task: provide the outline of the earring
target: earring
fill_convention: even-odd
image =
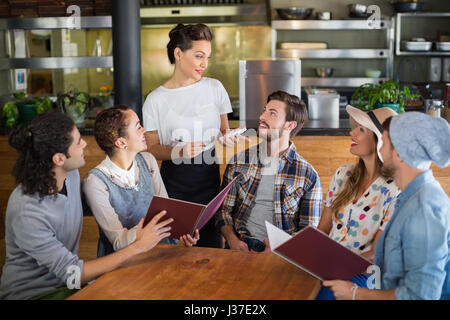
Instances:
[[[124,149],[127,149],[128,147],[129,146],[124,146]]]

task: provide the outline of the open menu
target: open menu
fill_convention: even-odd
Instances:
[[[180,200],[157,196],[153,196],[144,223],[144,227],[155,215],[164,210],[168,212],[162,217],[162,221],[172,217],[174,220],[171,224],[170,237],[177,239],[183,235],[189,234],[193,236],[196,229],[201,229],[214,215],[218,210],[233,185],[241,175],[238,175],[214,198],[206,205]]]
[[[357,275],[365,272],[372,263],[332,239],[327,235],[321,231],[311,226],[307,226],[294,236],[288,234],[266,221],[266,225],[271,251],[322,281],[327,280],[348,280]]]

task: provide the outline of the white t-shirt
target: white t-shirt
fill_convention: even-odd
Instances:
[[[156,89],[149,94],[143,106],[143,122],[144,126],[147,131],[158,131],[159,140],[161,145],[172,146],[182,143],[197,141],[203,141],[206,146],[203,150],[208,150],[214,146],[214,143],[220,132],[220,115],[232,112],[231,103],[228,95],[221,82],[215,79],[203,77],[200,81],[188,86],[173,89],[169,89],[161,86]]]

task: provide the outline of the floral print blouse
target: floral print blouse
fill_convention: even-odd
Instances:
[[[392,178],[386,178],[379,176],[364,192],[359,199],[348,204],[339,210],[337,219],[333,216],[332,227],[329,236],[349,249],[358,254],[363,253],[371,249],[376,234],[378,230],[383,231],[386,225],[392,216],[396,199],[401,191],[396,185]],[[325,202],[325,207],[331,207],[333,201],[350,176],[355,165],[340,166],[331,181]]]

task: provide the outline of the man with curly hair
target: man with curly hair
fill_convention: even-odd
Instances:
[[[9,198],[6,214],[6,259],[0,285],[0,299],[59,299],[66,298],[82,285],[109,271],[117,268],[133,256],[151,249],[162,239],[170,235],[167,225],[173,219],[157,222],[165,213],[161,212],[143,229],[143,219],[139,222],[136,241],[127,247],[108,256],[89,261],[83,261],[77,256],[82,227],[83,213],[80,189],[80,178],[78,169],[85,164],[83,151],[86,145],[72,119],[60,113],[50,112],[36,117],[28,124],[12,132],[9,138],[10,145],[18,151],[18,159],[12,172],[18,185]]]

